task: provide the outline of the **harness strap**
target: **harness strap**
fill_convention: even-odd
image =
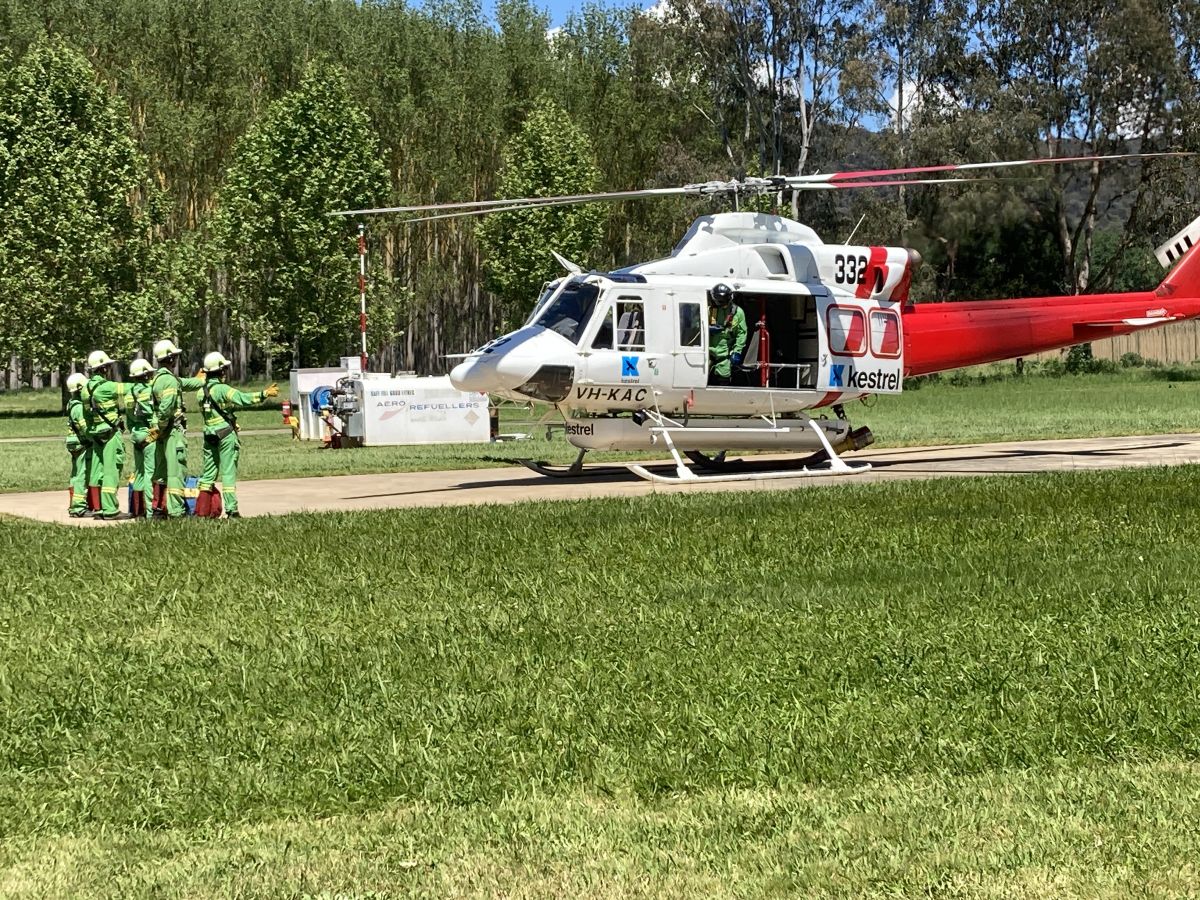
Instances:
[[[86,431],[82,429],[80,424],[75,421],[70,415],[70,412],[68,408],[68,424],[71,430],[75,435],[77,439],[84,443],[87,440]]]
[[[206,381],[202,390],[206,406],[206,412],[210,408],[215,410],[231,429],[236,430],[236,423],[235,418],[231,418],[221,406],[217,402],[212,399],[210,384]]]
[[[118,426],[117,422],[109,418],[99,406],[95,398],[95,390],[89,390],[89,403],[94,416],[97,416],[116,433]]]

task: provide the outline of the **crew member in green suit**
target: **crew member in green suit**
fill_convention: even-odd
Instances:
[[[154,426],[157,433],[154,448],[152,513],[155,518],[181,518],[187,514],[184,496],[187,462],[186,422],[184,417],[183,390],[200,390],[204,386],[203,371],[198,378],[179,378],[178,371],[181,350],[169,338],[157,342],[153,348],[154,361],[159,367],[150,382],[155,419]]]
[[[709,385],[730,385],[733,367],[741,364],[747,341],[747,327],[744,311],[735,303],[733,290],[727,284],[719,283],[710,290],[710,343],[709,347],[710,365]]]
[[[134,479],[130,505],[130,517],[138,519],[148,518],[153,498],[152,488],[154,457],[154,444],[157,438],[153,400],[149,379],[154,370],[149,360],[138,358],[129,365],[130,393],[127,419],[132,439]]]
[[[91,442],[88,436],[86,418],[80,393],[88,379],[83,373],[72,373],[67,380],[68,399],[67,414],[68,430],[66,438],[66,447],[71,457],[69,515],[73,517],[85,517],[90,511],[87,502],[88,477],[91,458]]]
[[[229,518],[240,518],[236,490],[236,481],[240,447],[235,410],[255,405],[278,395],[278,385],[272,384],[261,392],[247,393],[238,390],[225,383],[230,363],[219,351],[213,351],[205,356],[203,366],[208,378],[199,395],[204,423],[203,473],[200,479],[196,508],[196,516],[211,516],[214,496],[214,485],[219,479],[222,485],[224,507]]]
[[[100,508],[99,519],[115,519],[121,516],[118,498],[119,481],[125,458],[121,416],[129,395],[129,385],[108,378],[116,364],[102,349],[90,353],[87,361],[90,377],[80,393],[93,450],[92,471],[89,481],[89,493],[99,492]]]

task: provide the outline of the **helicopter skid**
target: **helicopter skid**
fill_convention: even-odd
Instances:
[[[601,465],[585,466],[578,464],[573,464],[568,466],[556,465],[526,458],[514,460],[537,474],[547,477],[562,479],[586,477],[600,477],[623,474],[628,471],[628,467],[624,465]]]
[[[786,468],[763,471],[746,471],[722,474],[699,475],[685,464],[673,436],[688,429],[672,422],[657,414],[652,417],[655,424],[649,430],[662,437],[677,464],[674,476],[654,473],[639,465],[629,465],[629,470],[640,477],[657,483],[707,483],[749,481],[761,481],[780,478],[814,477],[855,474],[867,471],[871,468],[870,464],[849,465],[840,458],[825,434],[824,428],[828,423],[822,420],[807,419],[805,423],[824,451],[825,459],[818,468],[809,469],[806,463],[810,460],[803,460],[801,468]],[[712,428],[712,432],[737,431],[742,429]],[[704,466],[711,466],[717,460],[704,460]],[[723,466],[728,465],[722,460],[718,465]]]
[[[656,483],[673,484],[693,484],[731,482],[762,481],[808,477],[824,477],[859,474],[871,469],[870,463],[851,465],[846,464],[839,459],[835,465],[830,465],[820,468],[779,469],[731,474],[698,474],[686,466],[677,466],[675,474],[665,474],[651,471],[640,465],[630,464],[627,469],[642,478]]]
[[[692,419],[689,424],[671,423],[669,427],[671,441],[665,441],[664,429],[651,420],[640,426],[629,417],[608,418],[568,419],[566,425],[567,440],[577,448],[588,450],[627,451],[653,451],[673,446],[683,451],[703,451],[712,452],[742,450],[777,451],[822,450],[824,438],[836,445],[843,445],[850,436],[851,424],[843,419],[782,419],[772,426],[763,420],[746,417]]]

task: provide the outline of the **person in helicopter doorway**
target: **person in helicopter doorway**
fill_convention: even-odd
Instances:
[[[730,286],[724,283],[718,283],[709,292],[709,351],[710,365],[708,382],[709,386],[727,386],[731,384],[734,368],[741,364],[748,336],[745,314],[736,302],[734,293]]]

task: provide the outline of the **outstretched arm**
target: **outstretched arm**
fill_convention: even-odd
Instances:
[[[225,405],[234,408],[243,408],[259,404],[270,398],[278,395],[278,385],[272,384],[263,391],[253,392],[244,392],[228,386],[222,400]]]

